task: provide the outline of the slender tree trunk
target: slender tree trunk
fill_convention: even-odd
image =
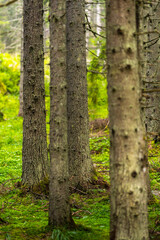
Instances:
[[[24,38],[24,62],[23,67],[24,69],[23,89],[23,105],[24,103],[23,112],[23,146],[22,159],[23,163],[22,170],[22,183],[32,188],[46,178],[48,173],[47,145],[46,136],[46,121],[45,100],[44,77],[44,71],[43,48],[43,0],[24,0],[24,16],[23,20]]]
[[[70,177],[71,185],[78,187],[86,185],[91,178],[92,164],[90,156],[89,143],[89,129],[88,112],[88,108],[86,70],[86,54],[85,31],[85,6],[84,8],[85,0],[81,0],[83,1],[75,0],[76,1],[66,0],[67,6],[66,12],[67,18],[67,71],[68,101],[68,137],[69,155]]]
[[[67,128],[68,121],[67,120],[67,92],[66,69],[66,4],[64,0],[51,0],[50,3],[50,36],[51,72],[50,95],[50,180],[49,213],[49,224],[55,226],[62,226],[69,225],[72,223],[70,207],[69,200],[69,172],[68,151]]]
[[[114,0],[109,0],[107,3],[107,49],[108,71],[108,95],[109,103],[110,125],[110,136],[111,140],[110,159],[111,195],[111,220],[110,239],[113,240],[145,240],[149,239],[148,233],[147,204],[146,167],[144,133],[140,115],[139,96],[140,98],[138,67],[136,29],[136,16],[135,1]]]

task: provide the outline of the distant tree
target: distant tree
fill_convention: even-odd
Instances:
[[[89,132],[88,109],[88,101],[86,71],[86,54],[85,31],[85,1],[74,0],[76,1],[66,0],[67,32],[67,94],[68,127],[68,137],[69,159],[70,178],[71,184],[77,187],[81,185],[87,184],[91,177],[92,168],[92,164],[90,156],[89,143]]]
[[[128,239],[136,240],[149,239],[148,232],[147,203],[147,197],[146,174],[147,167],[146,164],[144,132],[140,115],[139,97],[140,97],[138,66],[137,50],[136,29],[136,5],[135,1],[111,0],[107,0],[107,50],[108,74],[107,72],[108,88],[109,111],[110,119],[110,137],[111,141],[110,156],[111,197],[111,221],[110,238],[111,240]]]
[[[5,1],[5,3],[1,4],[0,5],[0,35],[1,47],[1,51],[6,51],[12,53],[20,53],[20,42],[21,30],[22,10],[22,1]]]
[[[71,213],[69,199],[69,172],[68,149],[68,145],[67,130],[68,126],[67,113],[67,92],[66,69],[66,1],[62,0],[51,0],[50,3],[50,69],[51,73],[50,92],[50,176],[49,199],[49,224],[53,226],[62,226],[71,225],[72,223]]]
[[[45,100],[44,77],[43,44],[43,0],[24,0],[23,19],[24,41],[24,47],[23,69],[24,73],[23,84],[23,133],[22,170],[22,183],[28,187],[32,188],[39,183],[47,178],[48,174],[47,142],[46,139],[46,121]]]
[[[143,97],[142,106],[144,110],[144,120],[147,132],[153,137],[160,135],[160,108],[159,104],[160,100],[160,69],[159,52],[160,54],[159,47],[159,35],[160,27],[159,23],[160,15],[160,3],[157,1],[152,1],[152,3],[148,2],[141,2],[141,13],[139,17],[141,22],[141,27],[140,38],[142,42],[140,50],[141,52],[143,49],[143,58],[141,64],[143,67],[142,85],[143,91]]]

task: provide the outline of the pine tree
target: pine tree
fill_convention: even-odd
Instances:
[[[24,44],[23,48],[24,50],[23,69],[24,73],[23,84],[23,105],[24,103],[23,112],[23,140],[22,163],[23,161],[22,170],[22,183],[28,187],[32,188],[47,178],[48,174],[47,144],[46,137],[46,122],[45,99],[44,76],[43,46],[43,0],[24,0],[23,18],[24,40]]]
[[[76,1],[66,0],[67,32],[67,94],[68,127],[68,136],[69,158],[69,163],[70,177],[71,185],[78,187],[86,185],[91,178],[92,164],[90,156],[89,143],[89,132],[88,109],[87,89],[86,68],[86,54],[85,31],[85,1],[74,0]]]
[[[72,224],[71,214],[69,200],[69,173],[68,150],[68,145],[67,130],[68,126],[67,113],[67,92],[66,69],[66,4],[64,0],[51,0],[50,3],[50,62],[51,72],[50,95],[50,183],[49,210],[49,224],[53,226],[64,226]]]

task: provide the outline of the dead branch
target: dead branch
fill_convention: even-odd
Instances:
[[[19,0],[12,0],[10,1],[6,2],[8,3],[0,4],[0,8],[8,6],[13,3]]]

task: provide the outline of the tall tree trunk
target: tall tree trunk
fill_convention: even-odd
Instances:
[[[89,132],[88,109],[87,89],[86,70],[86,54],[85,31],[85,1],[83,0],[82,1],[76,0],[74,1],[68,0],[66,1],[67,5],[66,11],[67,19],[67,72],[68,102],[67,104],[68,108],[68,135],[69,157],[70,177],[71,185],[78,187],[87,184],[87,183],[91,177],[92,165],[90,156],[89,143]]]
[[[45,100],[44,77],[43,42],[43,0],[24,0],[23,24],[24,34],[24,63],[23,96],[23,105],[24,103],[23,111],[23,146],[22,159],[23,163],[22,170],[22,183],[32,188],[33,187],[42,181],[47,177],[48,171],[47,147],[46,134],[46,121]]]
[[[143,28],[144,31],[147,32],[147,36],[143,42],[143,47],[145,50],[146,54],[145,58],[146,60],[146,66],[145,79],[143,79],[143,88],[145,99],[146,99],[144,108],[145,116],[145,123],[147,130],[147,132],[152,134],[153,136],[160,135],[160,105],[159,107],[160,100],[160,96],[159,92],[160,86],[160,72],[159,49],[159,35],[160,27],[159,23],[160,15],[160,3],[156,1],[152,1],[152,4],[148,2],[148,3],[143,4],[145,9],[145,14],[144,18],[145,20]]]
[[[66,4],[64,0],[50,0],[50,48],[51,64],[50,62],[51,70],[50,97],[50,180],[49,213],[49,224],[55,226],[60,226],[69,225],[72,223],[70,207],[69,200],[69,172],[68,151],[67,128],[68,121],[67,120],[67,92],[66,69]]]
[[[126,240],[145,240],[149,239],[148,233],[147,204],[146,168],[146,163],[144,133],[140,115],[139,97],[140,97],[139,83],[136,34],[136,16],[135,1],[113,0],[107,0],[107,49],[108,71],[108,95],[109,103],[110,125],[110,136],[111,140],[110,159],[111,195],[111,229],[110,240],[117,240],[121,239]]]
[[[148,191],[148,200],[152,200],[152,194],[150,182],[149,172],[148,153],[147,131],[146,118],[146,100],[145,102],[146,95],[147,94],[143,93],[143,89],[144,89],[147,76],[146,74],[147,72],[147,63],[148,65],[147,58],[147,50],[145,44],[148,40],[148,34],[147,27],[148,21],[147,17],[150,11],[150,5],[142,1],[138,1],[136,5],[136,12],[137,32],[137,41],[138,53],[139,71],[140,87],[141,91],[140,94],[141,94],[140,98],[141,114],[141,119],[146,137],[145,136],[146,148],[146,164],[147,168],[146,175],[146,179]]]

